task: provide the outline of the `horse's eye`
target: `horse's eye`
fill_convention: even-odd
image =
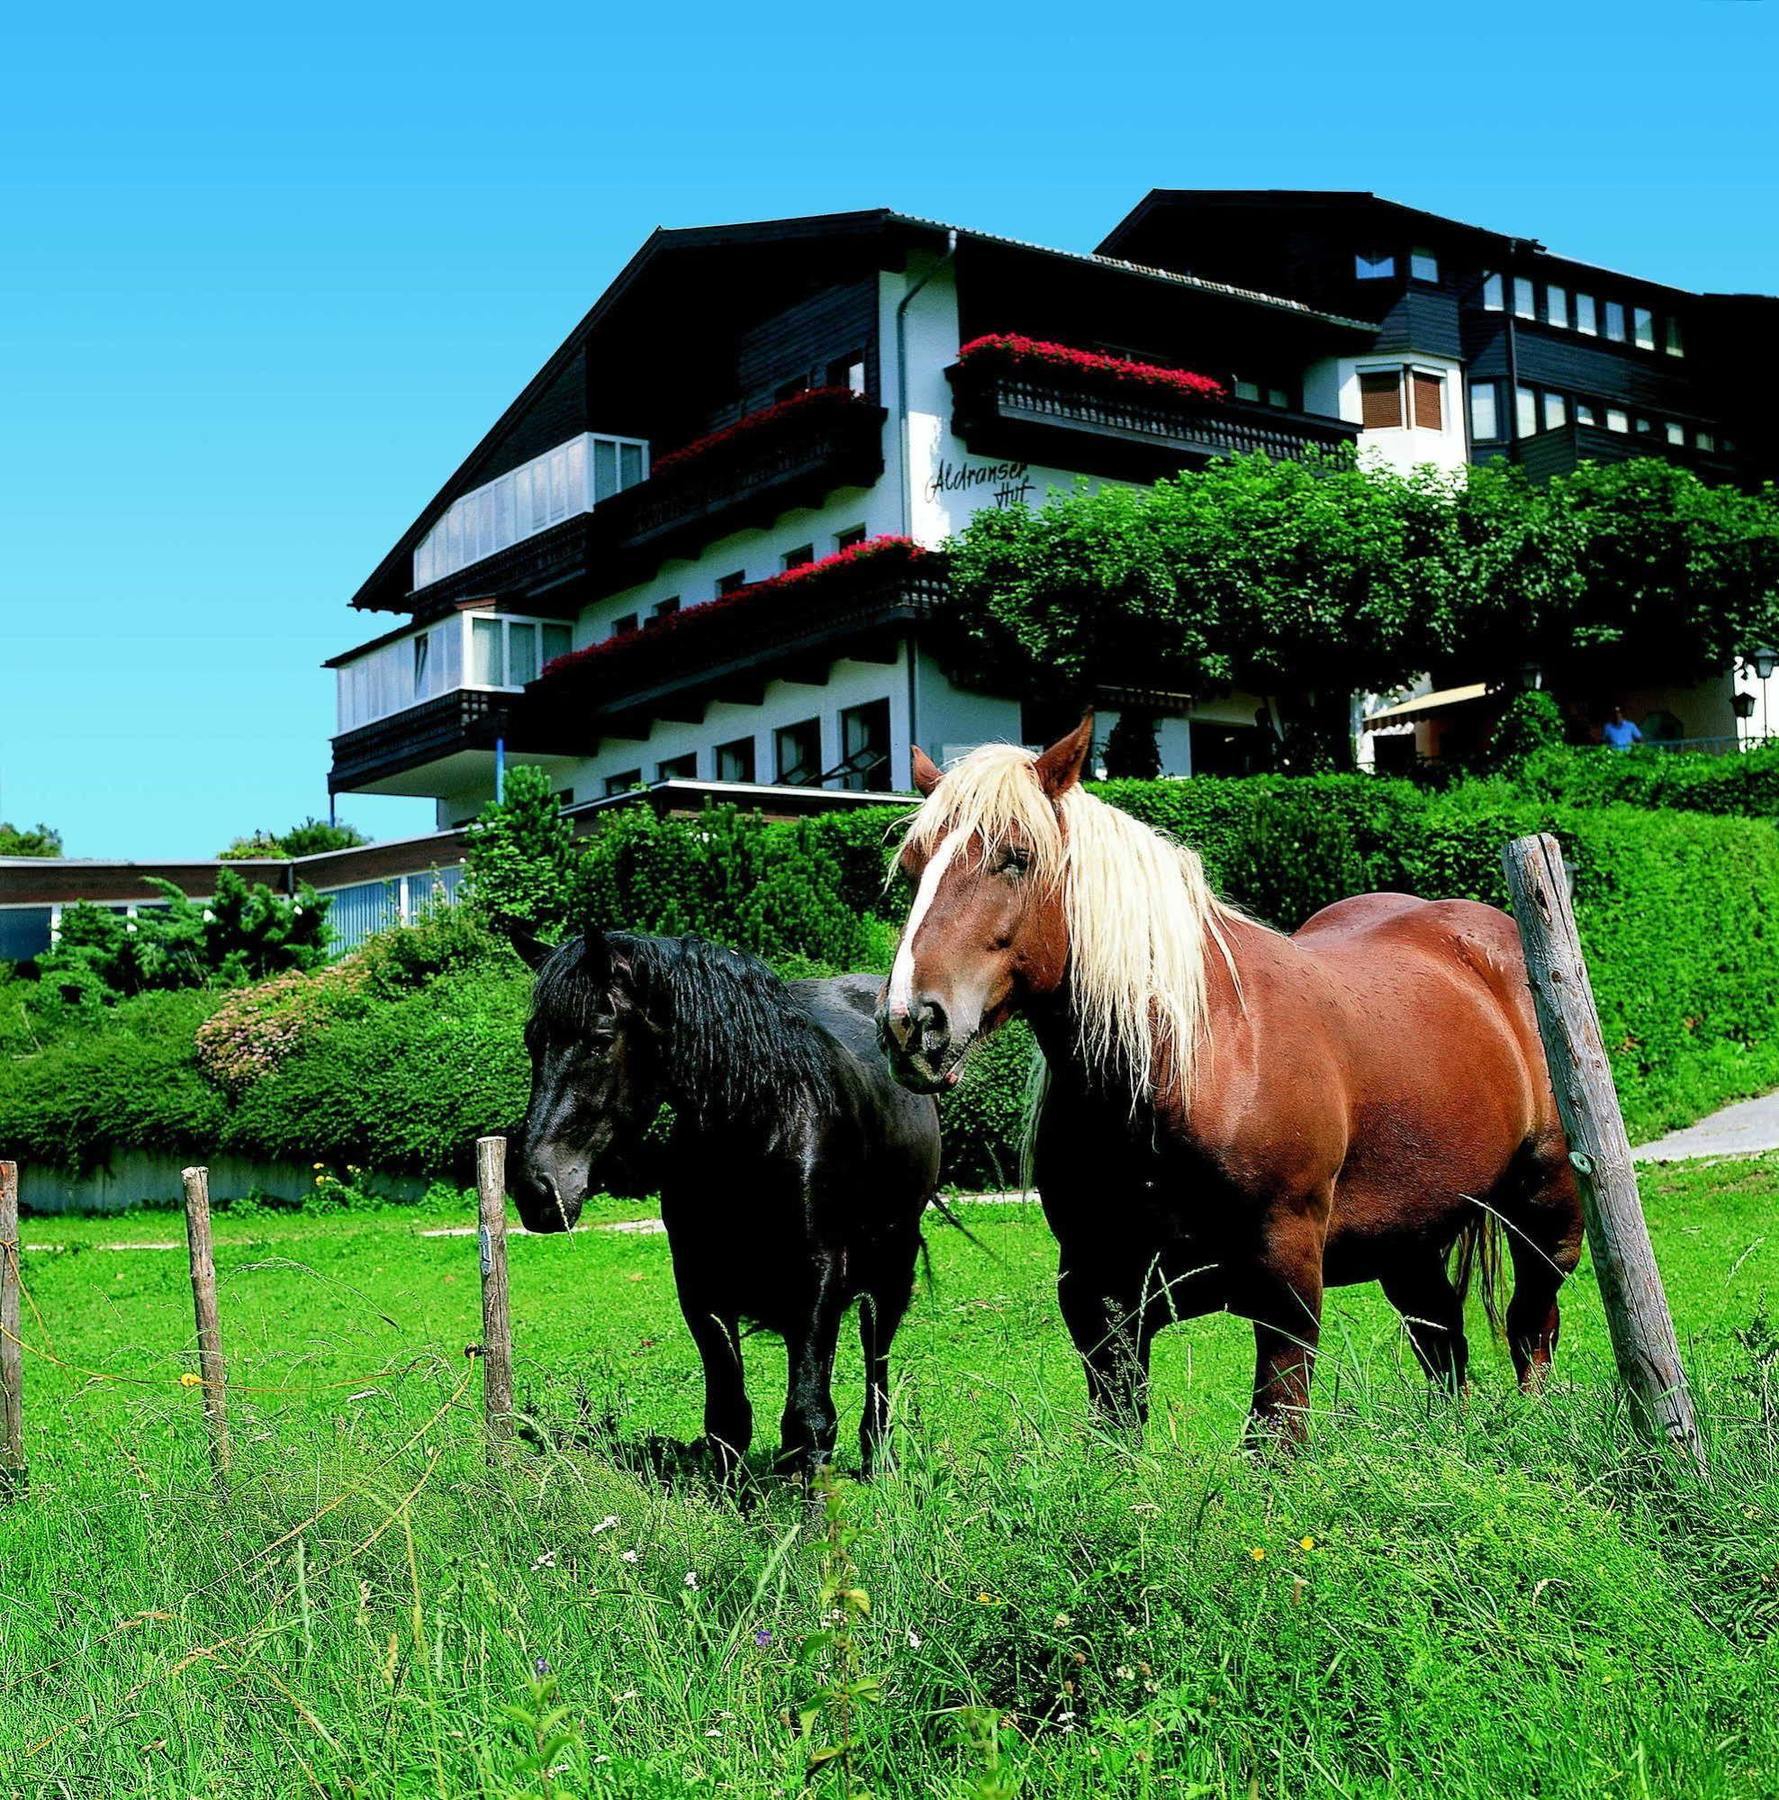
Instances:
[[[1031,865],[1032,858],[1030,850],[1017,847],[1009,847],[1003,851],[998,861],[998,872],[1015,877],[1022,876],[1028,872]]]

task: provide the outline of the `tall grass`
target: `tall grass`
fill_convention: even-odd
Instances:
[[[521,1394],[538,1438],[502,1472],[484,1468],[475,1383],[460,1352],[476,1328],[474,1240],[420,1236],[429,1217],[222,1218],[220,1253],[239,1468],[227,1503],[210,1494],[196,1396],[177,1384],[190,1336],[180,1255],[99,1247],[177,1237],[163,1218],[29,1229],[26,1273],[40,1316],[27,1331],[32,1494],[0,1522],[0,1794],[485,1796],[847,1793],[894,1795],[1762,1795],[1779,1760],[1779,1414],[1763,1297],[1779,1274],[1779,1162],[1655,1177],[1650,1211],[1709,1434],[1713,1481],[1694,1485],[1628,1434],[1588,1272],[1570,1289],[1554,1390],[1527,1402],[1488,1353],[1467,1405],[1429,1396],[1385,1307],[1367,1290],[1331,1307],[1311,1451],[1291,1464],[1250,1461],[1235,1449],[1250,1350],[1235,1320],[1204,1320],[1161,1339],[1155,1421],[1139,1451],[1094,1435],[1050,1292],[1054,1247],[1028,1208],[978,1208],[969,1221],[998,1261],[935,1227],[936,1275],[899,1346],[898,1467],[869,1488],[842,1479],[822,1520],[756,1460],[739,1496],[662,1463],[650,1434],[693,1435],[702,1395],[659,1236],[596,1234],[512,1244]],[[761,1418],[776,1416],[783,1353],[759,1338],[747,1346]],[[856,1364],[843,1357],[842,1417],[857,1416]]]

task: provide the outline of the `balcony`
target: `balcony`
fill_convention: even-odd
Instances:
[[[1709,481],[1733,482],[1743,478],[1739,458],[1718,448],[1707,452],[1691,444],[1675,444],[1657,432],[1625,432],[1570,421],[1564,425],[1517,439],[1512,446],[1511,458],[1525,467],[1529,477],[1536,482],[1573,472],[1583,462],[1610,464],[1642,457],[1669,459]]]
[[[667,556],[694,557],[707,543],[751,526],[764,526],[790,508],[817,505],[836,488],[873,485],[883,473],[883,407],[845,390],[821,389],[796,396],[656,460],[644,479],[628,479],[645,464],[627,440],[613,440],[619,460],[608,468],[599,456],[606,439],[588,438],[589,452],[568,458],[565,482],[551,484],[552,522],[545,528],[514,536],[510,520],[543,516],[525,509],[543,489],[537,480],[507,501],[498,482],[478,491],[452,535],[449,515],[429,532],[417,557],[413,604],[442,605],[497,594],[530,612],[572,618],[590,601],[647,579]],[[604,485],[614,470],[620,487]],[[577,496],[598,495],[582,508]]]
[[[512,739],[525,717],[525,686],[549,659],[567,652],[571,635],[562,622],[481,610],[459,611],[425,625],[395,631],[332,660],[339,695],[329,790],[443,796],[463,788],[491,769],[495,739]],[[526,750],[546,747],[525,739]]]
[[[821,389],[803,393],[658,460],[649,479],[602,504],[596,516],[612,547],[624,557],[655,563],[665,556],[694,556],[706,543],[750,526],[763,526],[791,507],[817,504],[835,488],[873,485],[883,472],[882,431],[886,409],[846,390]]]
[[[1036,462],[1126,479],[1151,480],[1214,458],[1259,451],[1278,459],[1295,459],[1355,444],[1360,427],[1337,419],[1291,412],[1236,399],[1198,400],[1182,395],[1107,392],[1097,384],[1065,369],[1008,371],[959,363],[946,371],[954,390],[954,430],[973,453]]]
[[[698,721],[713,698],[759,703],[766,680],[791,678],[825,685],[829,664],[838,656],[893,662],[906,624],[928,617],[945,594],[941,560],[899,540],[881,540],[680,613],[660,624],[591,646],[549,670],[527,695],[538,730],[559,742],[592,730],[615,736],[644,734],[652,717]]]

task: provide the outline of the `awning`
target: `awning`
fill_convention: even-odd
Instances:
[[[1476,683],[1433,692],[1403,701],[1364,716],[1362,723],[1365,729],[1400,724],[1482,698],[1489,692],[1487,683]]]

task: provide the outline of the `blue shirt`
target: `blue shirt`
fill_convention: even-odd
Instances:
[[[1627,719],[1619,722],[1608,721],[1601,726],[1602,742],[1616,749],[1624,750],[1642,741],[1642,733],[1635,723]]]

